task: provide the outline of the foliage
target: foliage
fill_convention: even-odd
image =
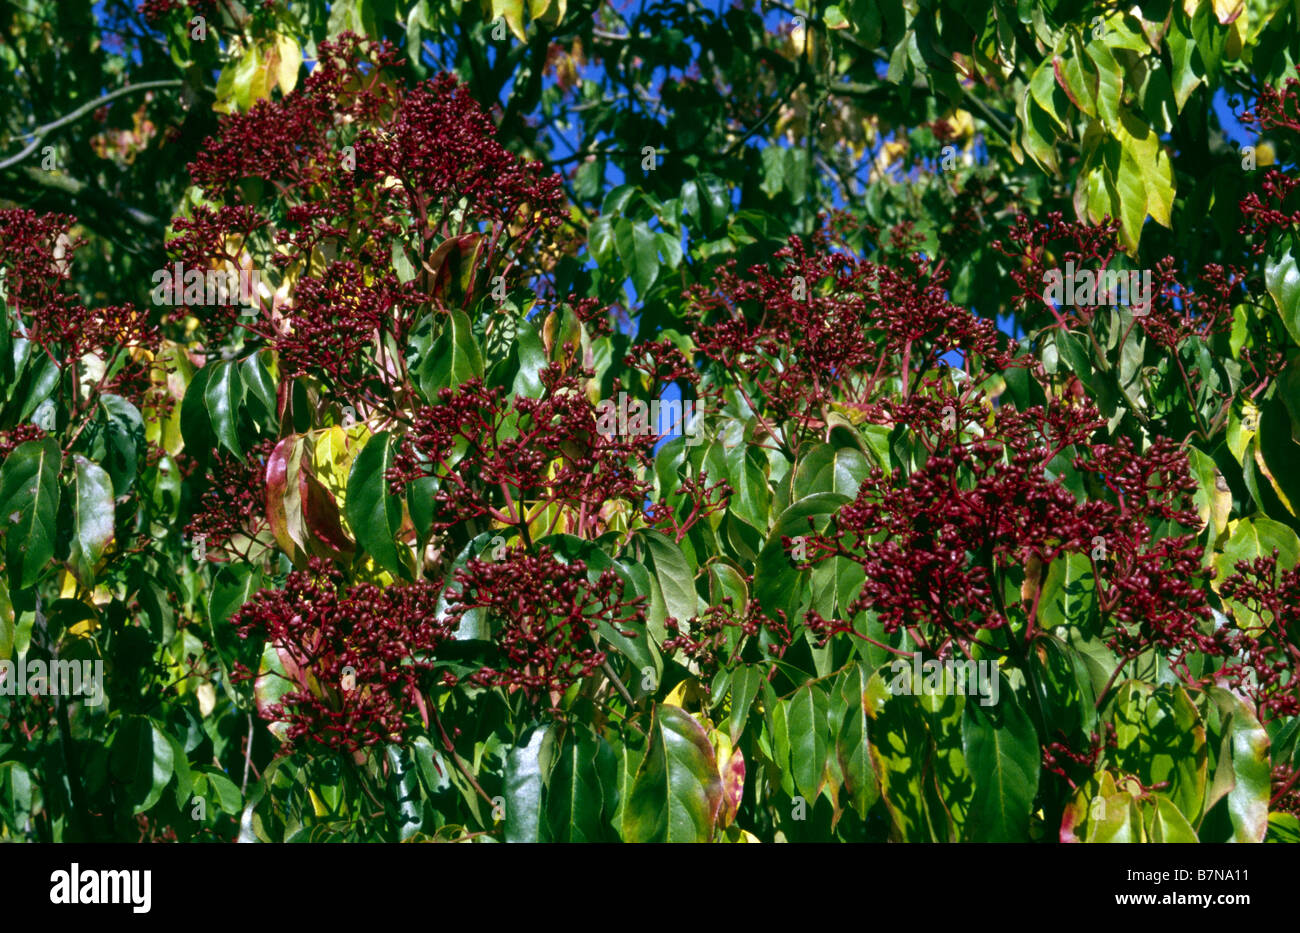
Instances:
[[[1296,6],[1271,0],[1056,4],[857,2],[798,9],[650,2],[625,15],[604,2],[495,0],[101,4],[50,2],[5,7],[0,232],[0,515],[5,517],[0,619],[0,836],[31,840],[704,841],[1279,841],[1300,839],[1300,215],[1294,170],[1300,127]],[[1246,97],[1242,123],[1259,135],[1248,152],[1228,144],[1216,99]],[[72,664],[102,674],[103,695],[67,689]]]

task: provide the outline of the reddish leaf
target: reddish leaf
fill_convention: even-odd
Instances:
[[[436,248],[426,264],[426,268],[433,277],[430,293],[452,303],[467,305],[473,302],[472,286],[480,255],[482,234],[473,233],[447,239]],[[453,286],[452,294],[448,294],[447,287],[449,283]]]
[[[340,510],[334,497],[329,491],[311,472],[309,465],[303,463],[298,471],[299,495],[308,536],[306,544],[309,550],[317,556],[329,558],[350,560],[355,550],[355,544],[342,527]]]
[[[269,523],[278,544],[291,558],[296,566],[306,562],[304,553],[306,542],[302,530],[301,494],[298,480],[303,446],[303,436],[292,435],[279,442],[267,461],[266,482],[266,510]]]
[[[718,822],[719,828],[726,828],[734,820],[742,801],[746,771],[743,753],[740,748],[735,748],[732,753],[726,760],[719,763],[719,769],[722,780],[722,799]]]

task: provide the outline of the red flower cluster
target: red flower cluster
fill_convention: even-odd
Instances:
[[[782,658],[794,639],[783,611],[777,611],[778,619],[767,617],[756,600],[750,600],[741,611],[733,607],[728,599],[727,604],[709,606],[703,615],[691,618],[687,632],[678,620],[670,617],[664,623],[671,636],[664,641],[664,652],[679,651],[702,668],[704,682],[708,683],[716,670],[734,665],[742,659],[747,638],[760,644],[759,659]]]
[[[288,742],[311,741],[332,749],[352,751],[374,744],[400,741],[408,731],[408,713],[418,709],[427,727],[427,708],[422,690],[428,687],[435,653],[455,628],[436,612],[442,586],[428,581],[382,588],[368,583],[343,588],[343,575],[321,559],[313,559],[310,570],[292,572],[281,590],[261,590],[230,619],[242,638],[253,636],[273,644],[292,688],[261,712],[268,720],[288,722]],[[256,676],[245,668],[235,675],[243,681]]]
[[[217,206],[200,206],[173,224],[180,234],[168,244],[192,268],[257,270],[281,296],[262,304],[252,321],[231,304],[199,309],[211,339],[239,324],[279,351],[287,376],[316,375],[357,410],[388,409],[406,377],[404,359],[388,359],[387,346],[405,346],[413,324],[438,304],[469,303],[493,270],[511,280],[535,274],[544,264],[537,235],[562,221],[560,179],[542,176],[539,163],[522,163],[495,140],[492,123],[453,76],[443,75],[409,89],[390,73],[399,60],[390,46],[347,35],[321,45],[316,68],[294,92],[277,101],[261,101],[247,113],[225,116],[221,130],[190,166],[192,179]],[[463,290],[453,296],[449,278]]]
[[[6,431],[0,431],[0,461],[4,460],[12,451],[23,443],[33,440],[39,440],[47,436],[46,432],[38,426],[29,422],[23,422]]]
[[[174,12],[184,10],[190,13],[211,17],[216,14],[217,0],[144,0],[137,9],[151,25],[156,24]]]
[[[1011,246],[995,241],[994,248],[1019,262],[1009,273],[1021,290],[1014,300],[1017,307],[1030,314],[1031,325],[1036,311],[1047,310],[1060,327],[1067,329],[1089,328],[1099,310],[1108,311],[1109,307],[1068,304],[1056,308],[1044,298],[1044,274],[1053,269],[1064,269],[1068,263],[1096,274],[1109,268],[1119,254],[1118,223],[1114,220],[1096,227],[1080,222],[1065,221],[1059,212],[1052,212],[1045,223],[1033,223],[1021,215],[1007,236]],[[1180,285],[1176,278],[1173,259],[1165,256],[1152,271],[1151,306],[1145,315],[1136,318],[1144,332],[1166,349],[1173,350],[1191,336],[1206,339],[1232,324],[1232,295],[1239,290],[1245,277],[1243,271],[1208,263],[1202,276],[1206,288],[1199,293]]]
[[[215,548],[224,545],[235,535],[244,534],[252,538],[265,523],[265,500],[261,490],[265,480],[266,461],[277,443],[273,440],[266,440],[257,445],[243,460],[219,453],[214,455],[207,467],[210,484],[201,497],[193,518],[185,530],[186,536],[193,539],[204,535],[206,547]]]
[[[604,530],[604,515],[620,502],[639,509],[648,487],[639,474],[650,463],[648,452],[656,440],[653,436],[604,436],[597,431],[596,412],[579,377],[566,374],[554,363],[539,374],[544,387],[542,398],[516,397],[508,404],[500,390],[486,387],[477,380],[440,393],[438,404],[421,408],[395,459],[388,479],[398,486],[426,476],[436,479],[434,531],[445,530],[462,521],[485,517],[515,527],[529,525],[549,512],[550,528],[593,538]]]
[[[1223,582],[1219,591],[1223,598],[1234,600],[1259,616],[1259,625],[1247,628],[1227,627],[1216,632],[1225,643],[1228,658],[1220,672],[1230,686],[1252,699],[1260,710],[1268,713],[1268,718],[1300,715],[1300,567],[1280,572],[1276,554],[1249,562],[1237,562],[1235,573]]]
[[[700,471],[697,475],[685,477],[672,493],[665,495],[664,499],[651,505],[647,511],[649,520],[679,543],[685,538],[692,527],[710,515],[725,510],[734,491],[725,479],[709,484],[707,471]]]
[[[700,375],[682,351],[667,338],[657,341],[635,344],[623,360],[626,365],[644,374],[647,389],[656,392],[679,380],[693,386],[699,385]]]
[[[60,362],[77,360],[91,351],[132,347],[151,347],[157,343],[157,333],[143,314],[126,306],[111,306],[94,310],[86,308],[69,288],[73,256],[84,241],[69,235],[74,218],[57,214],[39,215],[27,209],[0,210],[0,269],[4,269],[8,303],[15,311],[23,335]]]
[[[499,667],[483,667],[469,678],[473,683],[525,691],[530,700],[549,700],[553,706],[564,691],[602,665],[607,658],[594,636],[601,622],[627,637],[644,637],[644,597],[624,598],[624,582],[613,569],[605,569],[594,582],[589,582],[587,565],[581,560],[563,564],[543,545],[534,556],[519,548],[510,548],[500,561],[473,559],[455,576],[458,587],[450,597],[449,624],[456,627],[469,612],[486,611],[502,662]]]
[[[918,258],[908,271],[828,251],[809,254],[796,237],[774,257],[785,265],[778,273],[757,265],[741,280],[728,267],[711,287],[696,286],[691,293],[699,325],[694,338],[702,354],[736,372],[744,373],[758,390],[757,406],[780,419],[796,418],[801,436],[831,401],[862,408],[892,386],[906,397],[914,381],[953,350],[987,359],[1002,360],[995,326],[946,301],[944,274]]]
[[[1190,544],[1192,536],[1158,537],[1151,529],[1158,521],[1196,527],[1186,455],[1172,445],[1158,444],[1139,454],[1124,440],[1112,446],[1087,444],[1092,433],[1102,425],[1092,407],[1055,405],[1021,411],[999,407],[985,435],[963,443],[952,430],[939,438],[926,462],[906,478],[877,471],[863,483],[856,500],[840,509],[833,532],[810,539],[816,562],[837,554],[859,563],[867,573],[861,592],[845,613],[850,620],[866,609],[876,612],[889,633],[905,627],[919,644],[936,648],[954,638],[967,647],[981,629],[999,629],[1013,618],[1035,620],[1038,586],[1025,588],[1025,604],[1006,604],[1002,581],[1013,574],[1033,575],[1068,553],[1088,554],[1096,576],[1099,609],[1117,624],[1111,646],[1122,652],[1137,644],[1156,644],[1175,653],[1176,664],[1190,651],[1211,648],[1196,624],[1210,615],[1202,591],[1196,587],[1202,550]],[[1073,470],[1098,477],[1089,496],[1081,500],[1063,484],[1057,457],[1074,450]],[[979,407],[947,398],[949,418],[966,425]],[[916,412],[924,418],[917,431],[941,431],[932,421],[940,398]],[[847,622],[830,623],[813,613],[808,625],[829,632],[850,631]]]

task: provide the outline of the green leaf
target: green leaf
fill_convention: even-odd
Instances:
[[[731,487],[733,493],[729,503],[732,514],[762,534],[766,534],[770,515],[771,495],[764,470],[765,460],[760,451],[748,445],[724,445],[715,443],[710,445],[706,459],[706,466],[711,478],[725,478]]]
[[[1058,56],[1053,60],[1054,76],[1075,107],[1090,117],[1096,118],[1097,76],[1083,50],[1082,44],[1077,33],[1071,32],[1068,55]]]
[[[1262,842],[1268,832],[1269,804],[1271,789],[1271,769],[1269,736],[1249,705],[1236,695],[1220,687],[1211,687],[1208,693],[1217,706],[1224,721],[1222,730],[1229,749],[1232,786],[1227,795],[1229,815],[1233,829],[1232,842]]]
[[[490,641],[492,636],[491,625],[488,615],[482,607],[475,607],[465,612],[453,637],[459,641]],[[465,545],[448,568],[447,579],[454,579],[456,573],[464,569],[470,560],[478,556],[491,545],[494,534],[491,530],[480,534]],[[444,587],[435,606],[435,614],[439,624],[444,623],[451,611],[451,595],[456,591],[451,587]]]
[[[617,218],[606,215],[601,215],[591,225],[588,232],[588,250],[600,267],[606,265],[613,256],[615,248],[614,239],[614,222]]]
[[[163,732],[164,737],[170,746],[172,753],[173,768],[176,779],[175,796],[176,803],[178,808],[185,808],[190,801],[194,786],[194,776],[187,759],[184,746],[180,740],[169,733]]]
[[[259,646],[255,639],[241,639],[229,620],[237,610],[250,600],[252,596],[263,585],[263,577],[259,571],[246,565],[231,564],[221,568],[213,578],[207,605],[209,629],[223,674],[222,685],[228,697],[243,710],[249,707],[248,686],[245,681],[237,689],[229,674],[237,662],[250,669],[257,663]]]
[[[868,811],[879,798],[876,775],[871,760],[869,742],[868,690],[872,672],[864,662],[858,662],[849,667],[839,687],[844,708],[836,739],[836,754],[846,789],[850,795],[853,808],[861,818],[865,819]]]
[[[846,502],[851,501],[847,496],[824,491],[798,499],[784,510],[775,523],[757,560],[753,594],[770,617],[778,610],[793,611],[806,587],[800,583],[811,573],[806,570],[798,571],[792,564],[791,557],[782,544],[782,537],[794,538],[811,534],[809,518],[831,514]]]
[[[1282,320],[1293,342],[1300,345],[1300,269],[1292,250],[1289,245],[1285,252],[1279,255],[1275,252],[1269,255],[1265,264],[1265,281],[1268,292],[1275,302]]]
[[[223,812],[229,815],[234,815],[240,812],[243,803],[242,796],[238,787],[232,780],[223,773],[210,769],[205,769],[203,773],[208,783],[209,788],[215,793],[218,805]]]
[[[139,472],[139,462],[146,449],[145,428],[141,413],[131,402],[117,395],[105,394],[100,399],[94,422],[87,433],[90,437],[87,453],[90,459],[101,465],[109,474],[115,495],[124,495],[132,490]],[[191,449],[190,454],[200,457],[207,455],[207,448],[200,451]]]
[[[1146,212],[1158,223],[1166,227],[1171,225],[1170,215],[1175,194],[1174,181],[1171,162],[1154,129],[1126,108],[1121,111],[1116,137],[1137,168],[1145,189],[1144,203]]]
[[[625,842],[707,842],[711,840],[722,801],[722,783],[713,749],[704,730],[694,718],[678,707],[659,705],[655,707],[649,731],[649,748],[638,770],[624,813]]]
[[[5,531],[7,569],[14,589],[23,589],[33,584],[50,565],[54,551],[59,497],[58,475],[61,464],[61,451],[57,441],[51,438],[25,442],[12,451],[0,469],[0,519]]]
[[[931,755],[932,745],[924,717],[916,696],[904,692],[894,695],[890,690],[896,683],[905,688],[911,673],[892,674],[888,666],[875,672],[868,683],[866,707],[870,722],[869,745],[872,766],[880,781],[880,793],[890,814],[895,836],[902,841],[921,842],[931,840],[925,804],[926,764]]]
[[[797,690],[792,698],[786,702],[786,714],[791,750],[790,766],[797,789],[810,805],[820,792],[825,780],[830,747],[828,739],[828,698],[824,691],[811,685],[804,685]]]
[[[524,0],[491,0],[492,19],[503,18],[512,33],[522,42],[527,41],[523,23],[523,12]]]
[[[1049,630],[1064,626],[1071,626],[1086,630],[1090,629],[1096,608],[1096,584],[1089,555],[1075,552],[1060,555],[1050,564],[1039,595],[1038,616],[1041,626]]]
[[[243,449],[240,442],[239,411],[244,395],[244,387],[239,375],[238,365],[233,361],[222,361],[214,365],[204,392],[205,401],[210,423],[217,441],[239,458],[243,458]]]
[[[744,665],[737,670],[731,681],[731,704],[728,730],[732,743],[736,743],[743,732],[753,702],[766,678],[762,667],[757,665]]]
[[[1095,698],[1092,681],[1086,662],[1079,652],[1054,635],[1044,633],[1035,639],[1035,652],[1030,656],[1038,675],[1032,680],[1038,690],[1049,734],[1055,735],[1058,731],[1068,737],[1084,739],[1094,730],[1096,719]]]
[[[15,623],[15,614],[7,585],[4,580],[3,576],[0,576],[0,660],[12,660],[14,644],[17,633]]]
[[[980,701],[966,703],[962,726],[962,744],[967,766],[974,781],[974,796],[967,817],[966,830],[970,839],[985,842],[1022,842],[1028,840],[1030,817],[1039,781],[1040,762],[1039,741],[1033,725],[1010,686],[1004,681],[996,704],[986,706]]]
[[[386,784],[387,796],[386,807],[390,824],[396,826],[398,840],[407,840],[421,829],[423,821],[419,780],[419,770],[412,751],[399,745],[387,745],[385,752],[389,774]]]
[[[786,162],[785,155],[786,150],[779,145],[771,144],[762,150],[761,157],[761,162],[763,169],[763,179],[759,189],[770,198],[778,196],[784,187]]]
[[[396,540],[402,524],[402,505],[399,497],[391,493],[386,475],[392,464],[395,451],[395,441],[387,431],[371,436],[353,462],[348,478],[345,505],[348,522],[360,547],[382,568],[398,576],[409,578],[411,573]]]
[[[657,279],[659,272],[658,244],[655,235],[643,221],[633,221],[624,217],[617,220],[614,225],[614,235],[616,248],[626,273],[631,279],[639,298],[644,298]]]
[[[1293,515],[1300,515],[1300,445],[1293,439],[1293,422],[1283,398],[1277,394],[1260,404],[1258,428],[1253,453],[1258,468],[1268,480],[1284,507]]]
[[[1157,686],[1131,681],[1121,688],[1114,701],[1113,718],[1117,743],[1113,760],[1122,771],[1136,776],[1146,786],[1166,784],[1165,788],[1155,792],[1174,803],[1192,823],[1199,819],[1205,799],[1208,757],[1205,725],[1183,688],[1170,685]]]
[[[1205,80],[1197,65],[1196,44],[1188,26],[1181,15],[1174,15],[1171,19],[1170,28],[1166,35],[1166,43],[1172,63],[1172,87],[1178,109],[1181,112],[1192,93]]]
[[[1069,134],[1069,129],[1064,119],[1069,113],[1069,100],[1061,87],[1057,83],[1055,68],[1051,59],[1045,59],[1031,77],[1030,90],[1034,100],[1050,118],[1062,134]]]
[[[1121,239],[1127,251],[1131,254],[1135,252],[1141,238],[1143,225],[1148,214],[1148,196],[1144,172],[1132,149],[1119,145],[1118,159],[1112,159],[1108,164],[1119,200],[1119,214]]]
[[[856,497],[860,486],[870,472],[871,465],[861,452],[853,448],[836,448],[829,444],[823,443],[814,448],[801,458],[795,472],[794,485],[794,497],[798,499],[816,493],[826,492],[835,493],[852,498]]]
[[[187,387],[181,405],[181,431],[187,454],[197,458],[205,458],[216,444],[206,406],[206,393],[207,385],[216,367],[212,366],[205,366],[195,371]]]
[[[1021,143],[1024,149],[1044,170],[1054,174],[1058,174],[1058,162],[1055,149],[1056,133],[1052,124],[1043,110],[1034,100],[1032,95],[1026,94],[1020,100],[1018,109],[1019,123],[1021,131]]]
[[[602,818],[603,793],[597,766],[597,758],[600,748],[599,739],[584,726],[575,724],[570,730],[555,759],[547,784],[545,795],[545,809],[551,840],[557,842],[599,842],[604,840],[605,834]]]
[[[542,819],[543,764],[542,757],[543,745],[550,733],[550,726],[540,726],[534,730],[526,743],[512,748],[506,758],[503,787],[505,802],[505,841],[510,842],[538,842]]]
[[[1153,806],[1148,803],[1147,835],[1151,843],[1196,843],[1200,841],[1194,829],[1181,812],[1171,801],[1162,797],[1157,797]]]
[[[278,427],[277,412],[277,397],[276,386],[266,360],[271,356],[270,351],[263,350],[250,355],[240,365],[240,379],[246,390],[246,394],[255,399],[265,415],[269,425]]]
[[[1277,812],[1269,814],[1267,842],[1276,843],[1300,844],[1300,819],[1290,813]]]
[[[1264,556],[1271,556],[1274,549],[1278,549],[1278,570],[1288,570],[1295,566],[1300,558],[1300,537],[1290,528],[1268,518],[1259,516],[1239,520],[1231,536],[1220,552],[1215,554],[1213,559],[1216,575],[1210,585],[1217,591],[1226,579],[1236,573],[1235,564],[1241,561],[1251,561]],[[1224,603],[1241,628],[1249,630],[1268,624],[1269,619],[1262,619],[1255,609],[1232,599],[1225,599]]]
[[[484,361],[480,350],[473,334],[471,322],[464,312],[458,309],[449,309],[441,332],[421,365],[419,376],[420,388],[428,399],[436,399],[438,391],[445,388],[455,388],[474,378],[482,378],[484,374]]]
[[[681,242],[677,237],[669,233],[655,233],[655,239],[660,253],[663,259],[663,264],[671,271],[677,270],[683,257]]]
[[[94,569],[114,535],[114,499],[110,477],[100,466],[77,454],[74,458],[75,472],[71,490],[73,519],[75,526],[68,563],[82,586],[89,588],[94,580]]]
[[[656,531],[644,530],[638,533],[638,538],[645,543],[647,555],[646,563],[662,594],[666,613],[684,624],[699,612],[699,599],[694,586],[694,574],[679,545]]]
[[[127,798],[133,806],[133,813],[140,813],[153,807],[157,802],[175,770],[174,751],[167,735],[146,716],[130,716],[125,719],[113,739],[110,757],[110,767],[115,777],[126,785]]]
[[[1086,52],[1096,68],[1098,74],[1097,111],[1102,122],[1108,131],[1115,133],[1118,124],[1123,82],[1123,72],[1110,50],[1101,40],[1093,39],[1086,44]]]
[[[731,207],[730,194],[725,181],[711,174],[704,174],[695,179],[687,181],[682,187],[681,194],[683,205],[688,214],[696,219],[703,233],[711,236],[724,224]]]
[[[520,367],[514,379],[512,391],[514,395],[531,398],[540,398],[544,390],[540,375],[548,364],[545,348],[535,326],[528,320],[520,319],[515,322],[515,349]]]

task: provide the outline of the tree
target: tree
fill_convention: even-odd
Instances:
[[[601,3],[151,0],[141,6],[38,3],[5,6],[0,287],[8,323],[0,337],[0,515],[6,516],[0,620],[0,833],[29,840],[256,839],[1243,841],[1299,840],[1299,309],[1293,157],[1300,125],[1292,3],[1007,4],[645,5],[628,14]]]

